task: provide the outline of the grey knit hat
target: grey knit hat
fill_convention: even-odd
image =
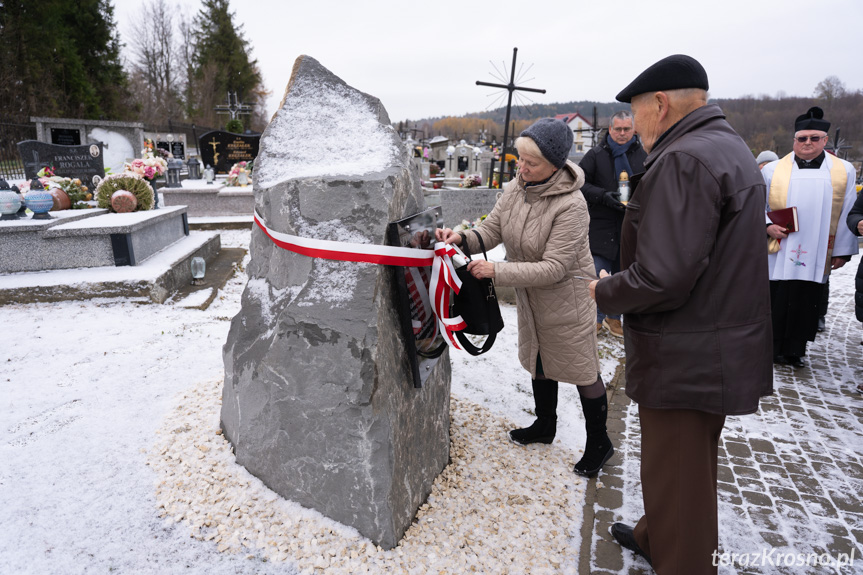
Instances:
[[[762,163],[775,161],[779,159],[778,155],[774,152],[769,150],[765,150],[758,155],[756,159],[756,163],[760,165]]]
[[[563,121],[550,118],[544,118],[535,122],[521,133],[521,137],[528,137],[536,143],[544,158],[557,168],[562,168],[565,164],[570,153],[574,138],[571,130]]]

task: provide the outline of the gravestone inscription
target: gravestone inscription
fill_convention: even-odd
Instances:
[[[95,186],[104,176],[104,160],[102,143],[74,146],[49,144],[33,140],[25,140],[17,144],[18,148],[25,170],[25,178],[30,179],[35,178],[40,170],[45,167],[53,167],[56,176],[79,178],[87,186]]]
[[[258,154],[261,135],[242,135],[216,130],[204,134],[199,139],[199,147],[201,158],[204,164],[212,166],[217,174],[227,174],[235,163],[242,161],[253,161]]]
[[[80,130],[72,128],[51,128],[51,143],[59,145],[81,145],[81,137]]]
[[[180,141],[156,141],[156,147],[170,153],[175,159],[185,159],[185,144]]]

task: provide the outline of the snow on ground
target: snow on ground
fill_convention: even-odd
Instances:
[[[160,507],[156,488],[161,476],[150,462],[177,415],[210,417],[208,424],[199,426],[207,434],[218,425],[217,397],[207,405],[208,415],[184,408],[184,394],[211,399],[223,376],[222,351],[231,318],[238,312],[246,276],[232,278],[206,311],[187,308],[188,301],[158,305],[120,299],[5,306],[0,309],[0,324],[6,337],[0,373],[0,498],[5,508],[0,517],[0,572],[5,574],[148,573],[228,574],[294,573],[315,563],[296,563],[288,545],[287,562],[267,560],[261,553],[220,552],[215,541],[191,538],[189,524],[175,522],[177,516]],[[533,420],[529,375],[517,365],[515,309],[504,310],[506,326],[490,353],[477,359],[459,353],[453,359],[453,396],[462,400],[453,406],[457,416],[486,422],[462,441],[474,454],[487,448],[506,449],[513,466],[500,468],[500,457],[470,457],[472,467],[458,468],[453,473],[473,472],[471,483],[482,483],[484,477],[519,473],[521,463],[542,474],[544,464],[537,457],[555,457],[554,476],[561,501],[575,503],[583,498],[584,482],[567,472],[583,447],[584,431],[576,389],[561,385],[559,437],[552,450],[524,449],[504,442],[509,421],[523,426]],[[556,545],[563,571],[572,572],[576,563],[581,515],[580,504],[570,504],[562,515],[569,524],[558,526],[565,543]],[[602,375],[607,382],[613,374],[623,345],[604,337]],[[249,230],[221,231],[223,247],[248,247]],[[525,473],[529,481],[524,493],[542,506],[547,500],[544,494],[529,495],[538,478]],[[321,525],[329,521],[313,511],[292,512]],[[479,558],[495,559],[499,550],[485,546]],[[352,537],[345,527],[329,525],[344,540]],[[239,475],[246,471],[229,461],[226,468]],[[371,557],[371,569],[388,557]],[[414,569],[423,573],[425,558]],[[393,559],[396,567],[411,568]]]

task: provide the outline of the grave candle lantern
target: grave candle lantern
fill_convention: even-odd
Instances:
[[[168,161],[166,177],[166,187],[173,188],[181,187],[181,173],[183,162],[178,159],[172,159]]]
[[[206,269],[206,261],[201,257],[194,257],[191,261],[190,266],[193,279],[192,282],[193,285],[198,285],[202,284]]]
[[[201,178],[201,174],[200,165],[198,159],[194,158],[190,154],[190,156],[187,162],[188,175],[189,179],[197,180]]]
[[[4,180],[0,178],[0,215],[0,220],[14,220],[18,219],[17,213],[21,204],[19,195],[9,187],[8,183]]]
[[[204,176],[207,184],[213,184],[215,176],[214,169],[209,165],[207,165],[204,171]]]
[[[38,178],[33,178],[30,183],[30,189],[25,198],[27,208],[33,212],[32,219],[36,220],[47,219],[55,218],[48,213],[53,206],[54,201],[53,197],[49,192],[45,190],[43,185]]]

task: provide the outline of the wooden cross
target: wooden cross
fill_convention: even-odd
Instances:
[[[508,84],[501,84],[478,81],[476,81],[476,85],[502,88],[509,91],[506,111],[505,128],[503,142],[503,152],[501,155],[501,175],[498,183],[498,187],[502,187],[504,172],[506,165],[505,159],[506,155],[506,145],[508,134],[513,93],[514,91],[519,90],[546,94],[546,89],[539,89],[523,87],[515,85],[515,70],[517,54],[517,47],[514,46],[510,80]],[[493,178],[495,160],[492,156],[491,173],[491,177]]]

